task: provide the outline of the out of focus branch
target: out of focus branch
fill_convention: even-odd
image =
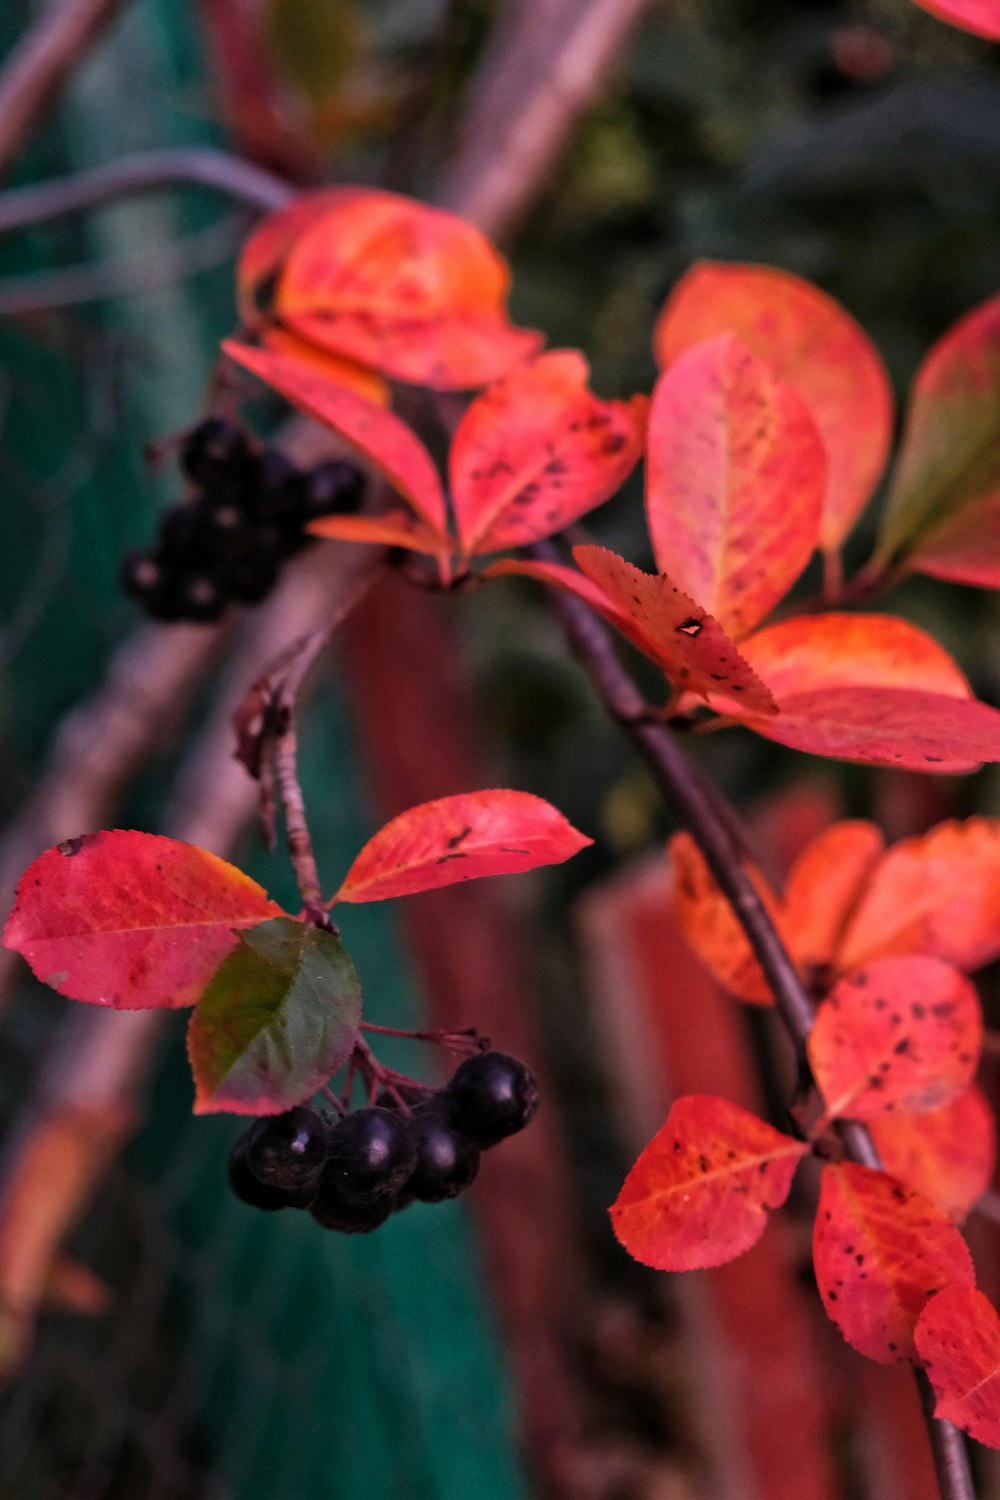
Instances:
[[[492,235],[502,237],[510,233],[545,184],[581,114],[605,88],[609,75],[643,10],[647,0],[513,0],[496,29],[480,69],[466,93],[467,104],[457,130],[458,148],[436,197],[442,205],[461,213]]]
[[[121,8],[122,0],[52,0],[47,9],[13,49],[0,73],[0,176],[5,171],[32,131],[44,117],[58,92],[80,62],[87,49]]]

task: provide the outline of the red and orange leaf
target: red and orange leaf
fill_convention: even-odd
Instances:
[[[195,1003],[218,966],[236,945],[238,930],[284,914],[258,884],[228,863],[198,847],[165,837],[127,830],[110,830],[70,840],[42,854],[23,874],[5,931],[4,945],[24,955],[38,978],[67,997],[118,1009],[178,1007]]]
[[[366,190],[349,187],[333,187],[302,195],[294,199],[288,206],[269,215],[258,225],[245,242],[237,264],[237,299],[240,315],[245,325],[251,327],[268,314],[273,303],[277,277],[292,247],[309,226],[349,197]]]
[[[785,892],[786,925],[797,962],[804,967],[826,967],[834,964],[841,936],[884,849],[883,835],[874,824],[863,820],[846,820],[823,830],[800,854],[789,875]]]
[[[408,501],[426,525],[442,537],[442,548],[450,547],[445,538],[447,526],[446,503],[442,486],[431,456],[410,427],[393,414],[345,388],[330,383],[292,357],[226,340],[221,347],[231,360],[249,370],[306,414],[335,430],[361,452]]]
[[[888,954],[929,953],[969,972],[1000,956],[1000,820],[976,817],[965,821],[952,820],[941,824],[925,835],[901,841],[888,850],[878,865],[841,942],[838,963],[842,968],[853,967]]]
[[[657,1269],[678,1271],[720,1265],[744,1253],[759,1239],[766,1225],[766,1211],[780,1206],[788,1196],[795,1168],[808,1147],[726,1100],[706,1095],[691,1095],[675,1100],[665,1124],[639,1155],[610,1211],[615,1234],[632,1257]]]
[[[393,194],[370,190],[353,196],[310,225],[291,248],[278,284],[275,305],[282,322],[312,342],[378,370],[389,377],[439,389],[465,389],[488,384],[540,346],[540,335],[513,327],[505,314],[510,277],[506,263],[479,230],[452,214]]]
[[[665,574],[648,575],[612,552],[595,545],[574,547],[573,556],[583,573],[609,600],[618,627],[640,649],[656,661],[675,686],[705,696],[722,694],[739,703],[748,714],[773,713],[774,705],[770,691],[752,669],[716,620]]]
[[[259,329],[259,338],[263,345],[273,352],[295,360],[313,373],[334,385],[347,388],[371,403],[383,407],[390,406],[391,394],[385,379],[369,368],[315,346],[278,325],[266,324]]]
[[[996,1125],[990,1105],[974,1084],[949,1103],[936,1110],[919,1114],[899,1114],[871,1123],[870,1130],[885,1170],[926,1196],[952,1219],[960,1223],[991,1184],[996,1161]]]
[[[918,1320],[915,1332],[916,1349],[936,1394],[935,1416],[950,1421],[989,1447],[1000,1448],[1000,1317],[985,1295],[968,1284],[948,1285],[929,1300]]]
[[[936,17],[957,27],[989,40],[1000,41],[1000,11],[995,0],[915,0],[916,3]]]
[[[914,1325],[929,1297],[944,1286],[959,1283],[972,1287],[975,1278],[971,1257],[959,1230],[931,1201],[885,1173],[849,1162],[824,1167],[813,1239],[814,1269],[824,1309],[851,1346],[881,1364],[916,1358],[913,1336]]]
[[[987,557],[988,532],[979,537],[978,557],[963,512],[970,507],[990,509],[1000,502],[1000,297],[996,297],[958,321],[929,352],[914,381],[902,441],[885,510],[879,553],[885,560],[907,555],[915,568],[934,563],[936,539],[940,535],[952,566],[947,576],[960,577],[953,569],[958,558],[953,527],[957,527],[977,575],[986,562],[1000,568],[999,559]]]
[[[717,619],[735,641],[750,631],[793,586],[818,544],[826,475],[826,454],[816,425],[794,387],[777,380],[771,367],[731,334],[723,334],[686,350],[659,378],[651,405],[647,468],[647,518],[657,564]]]
[[[964,506],[953,519],[942,524],[910,558],[909,563],[914,570],[937,578],[983,588],[1000,588],[1000,486],[997,491]]]
[[[978,996],[970,981],[952,967],[933,957],[909,955],[878,959],[840,980],[820,1006],[806,1046],[812,1071],[831,1116],[875,1121],[895,1112],[917,1112],[937,1109],[964,1091],[974,1076],[982,1043],[982,1019]]]
[[[522,364],[472,402],[455,431],[450,452],[451,491],[459,536],[466,555],[528,544],[560,530],[617,492],[641,455],[645,432],[647,398],[636,395],[629,403],[599,400],[588,388],[589,366],[578,351],[564,350],[543,354]]]
[[[543,865],[562,862],[593,842],[577,830],[549,802],[525,792],[501,789],[450,796],[411,808],[384,826],[359,852],[337,894],[336,901],[365,902],[412,894],[484,876],[522,872]]]
[[[309,523],[306,530],[311,534],[325,539],[399,547],[433,556],[439,556],[443,550],[440,535],[432,531],[410,512],[392,511],[377,515],[330,515]]]
[[[668,849],[672,870],[675,908],[687,939],[719,984],[732,994],[745,1001],[766,1005],[774,1003],[771,990],[747,939],[743,928],[715,881],[701,852],[689,834],[682,832],[671,838]],[[787,941],[791,934],[786,928],[781,905],[761,873],[750,864],[746,870],[774,923]]]
[[[824,551],[835,551],[866,504],[884,467],[892,436],[893,406],[890,383],[880,356],[861,328],[837,302],[803,279],[773,267],[703,262],[696,264],[677,284],[657,323],[653,342],[661,367],[667,367],[692,346],[726,331],[734,333],[751,351],[767,361],[780,381],[789,383],[804,400],[827,448],[827,473],[821,539]]]

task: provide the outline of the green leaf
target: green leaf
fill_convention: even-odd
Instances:
[[[342,943],[331,934],[286,916],[262,923],[238,933],[238,945],[211,978],[193,1016],[188,1037],[188,1049],[196,1086],[195,1113],[228,1112],[251,1115],[276,1114],[308,1099],[343,1064],[351,1050],[361,1015],[361,991],[356,971]]]

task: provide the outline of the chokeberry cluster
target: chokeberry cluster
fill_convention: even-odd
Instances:
[[[357,512],[364,495],[364,477],[356,467],[341,461],[327,461],[309,469],[298,469],[279,449],[254,447],[240,426],[221,418],[210,418],[189,431],[180,446],[180,466],[193,488],[190,498],[167,509],[160,518],[157,546],[129,553],[123,560],[120,573],[122,588],[155,620],[208,622],[218,619],[230,603],[258,604],[273,588],[283,563],[311,541],[303,530],[309,522],[327,514]]]
[[[538,1092],[534,1075],[524,1063],[499,1051],[486,1051],[468,1058],[459,1066],[445,1088],[425,1096],[415,1105],[402,1105],[383,1092],[379,1102],[332,1120],[303,1105],[278,1116],[258,1119],[234,1144],[229,1158],[229,1180],[234,1194],[245,1203],[266,1210],[294,1207],[307,1209],[322,1226],[345,1233],[369,1233],[414,1200],[433,1203],[457,1196],[476,1179],[481,1151],[524,1128],[537,1110]]]

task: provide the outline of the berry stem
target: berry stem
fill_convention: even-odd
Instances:
[[[475,1026],[460,1030],[414,1030],[389,1027],[361,1021],[359,1029],[382,1035],[399,1037],[435,1043],[441,1045],[454,1052],[472,1054],[488,1050],[490,1046],[489,1039],[482,1036]]]

